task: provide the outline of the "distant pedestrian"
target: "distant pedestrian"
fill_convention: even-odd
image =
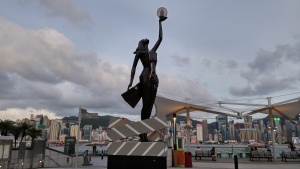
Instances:
[[[288,147],[289,149],[290,147],[291,151],[296,151],[296,146],[293,145],[293,143],[290,143]]]
[[[46,144],[46,148],[49,148],[49,141],[46,139],[45,138]]]
[[[212,161],[216,161],[215,148],[216,147],[212,147],[211,152],[210,152],[212,157]]]
[[[267,151],[270,151],[271,153],[271,150],[269,142],[267,142],[266,145]]]

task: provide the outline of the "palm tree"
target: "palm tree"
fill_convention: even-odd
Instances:
[[[0,120],[0,125],[1,135],[4,136],[8,136],[8,135],[12,128],[15,122],[14,122],[10,120],[6,119],[3,121],[4,120]]]
[[[19,125],[14,125],[11,131],[9,132],[14,136],[15,148],[16,146],[16,142],[21,134],[22,132],[21,126]]]
[[[32,140],[31,141],[31,145],[33,145],[33,141],[39,136],[42,136],[42,130],[33,128],[34,127],[32,127],[28,129],[27,134],[28,135],[30,136]]]
[[[25,122],[23,122],[23,124],[22,122],[20,126],[21,128],[21,141],[19,142],[22,142],[23,138],[27,135],[28,129],[32,127],[33,126],[29,125]]]

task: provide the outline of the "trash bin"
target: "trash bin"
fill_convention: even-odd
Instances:
[[[192,168],[193,167],[192,162],[192,157],[191,152],[185,152],[185,167],[188,168]]]
[[[177,150],[177,166],[180,167],[184,167],[185,165],[185,155],[184,150]]]

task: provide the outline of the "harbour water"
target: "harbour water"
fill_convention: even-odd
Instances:
[[[224,158],[229,158],[229,154],[239,154],[243,156],[239,156],[243,158],[247,157],[247,155],[246,154],[250,152],[250,147],[247,145],[236,145],[226,144],[222,145],[218,144],[191,144],[190,148],[190,152],[194,155],[195,150],[198,146],[199,148],[205,150],[209,150],[213,147],[215,147],[216,151],[216,153],[222,153],[221,157]],[[93,146],[86,146],[89,144],[85,143],[81,143],[78,147],[79,153],[79,155],[83,154],[83,152],[87,150],[92,154],[93,150]],[[279,158],[282,151],[286,151],[290,150],[287,145],[276,145],[275,148],[276,153],[276,157]],[[103,151],[101,150],[105,151],[107,150],[107,146],[99,146],[99,145],[95,147],[99,155]],[[64,146],[60,146],[50,145],[50,147],[59,151],[64,151]],[[265,148],[259,147],[257,147],[259,151],[260,149],[265,150]],[[185,151],[189,150],[188,149],[186,145],[185,146]],[[75,153],[77,150],[77,146],[75,146]],[[271,145],[271,149],[272,151],[272,147]],[[296,148],[299,149],[299,147]]]

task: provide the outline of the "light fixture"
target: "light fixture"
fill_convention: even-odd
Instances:
[[[168,13],[166,8],[162,7],[160,7],[157,11],[157,15],[159,18],[163,18],[167,16],[167,12]]]

